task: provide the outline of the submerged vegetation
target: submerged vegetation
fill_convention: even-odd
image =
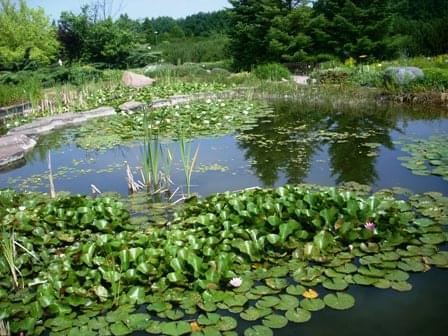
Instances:
[[[410,272],[424,272],[433,267],[448,267],[448,253],[439,250],[438,245],[448,241],[442,225],[447,221],[448,200],[438,193],[411,196],[408,201],[394,199],[388,191],[368,197],[349,191],[302,186],[286,186],[273,190],[254,189],[241,192],[214,195],[204,200],[191,199],[165,227],[132,224],[130,215],[121,201],[107,196],[95,199],[79,196],[60,196],[53,200],[39,194],[18,194],[12,191],[0,191],[2,226],[16,232],[15,240],[29,252],[15,250],[14,266],[20,273],[25,289],[16,289],[4,252],[0,257],[1,278],[0,297],[2,319],[10,321],[11,331],[38,334],[49,328],[53,334],[74,334],[79,333],[124,335],[137,330],[145,330],[152,334],[179,335],[191,333],[235,335],[227,332],[236,329],[240,319],[262,323],[249,327],[244,335],[262,332],[267,335],[289,323],[307,322],[313,312],[324,308],[347,309],[355,305],[355,298],[345,291],[352,284],[407,291],[413,287],[407,282]],[[138,309],[141,304],[147,309],[146,313]],[[37,264],[31,254],[39,258]],[[222,316],[221,310],[230,311]]]

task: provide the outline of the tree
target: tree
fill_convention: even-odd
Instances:
[[[233,57],[236,69],[250,69],[252,65],[270,61],[272,58],[269,54],[269,42],[267,37],[272,21],[280,12],[275,0],[229,0],[233,7],[230,11],[231,29],[229,33],[230,41],[230,53]]]
[[[27,6],[24,0],[19,0],[17,6],[10,0],[0,0],[0,68],[5,69],[19,69],[27,67],[33,62],[37,65],[48,64],[53,61],[57,57],[59,49],[59,44],[56,38],[56,33],[49,20],[42,9],[32,9]]]
[[[393,56],[397,51],[398,46],[392,42],[394,37],[392,34],[392,11],[393,9],[391,0],[317,0],[314,6],[315,15],[323,15],[327,22],[325,30],[329,38],[325,43],[327,48],[321,46],[326,52],[335,54],[343,59],[350,57],[357,58],[361,56],[372,59],[377,58],[385,58]]]

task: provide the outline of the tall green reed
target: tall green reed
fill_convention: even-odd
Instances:
[[[180,153],[184,171],[186,182],[187,192],[187,196],[191,196],[191,177],[198,157],[199,151],[199,145],[192,156],[192,145],[191,140],[185,138],[185,137],[181,136],[179,140]]]

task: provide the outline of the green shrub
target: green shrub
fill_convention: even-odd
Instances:
[[[259,65],[254,68],[253,73],[259,79],[275,81],[283,79],[289,79],[291,75],[291,74],[288,69],[284,66],[280,64],[276,63],[269,63],[271,64],[267,64]]]
[[[34,80],[30,80],[26,82],[19,85],[4,84],[0,84],[0,106],[6,106],[27,101],[35,102],[42,97],[42,88],[39,82]]]
[[[339,66],[339,67],[328,69],[319,69],[312,72],[311,77],[317,80],[317,82],[324,84],[341,84],[347,82],[355,70],[355,68],[348,67],[344,66]]]

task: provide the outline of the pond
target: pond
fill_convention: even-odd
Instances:
[[[204,197],[218,192],[235,191],[253,187],[278,187],[287,184],[312,184],[332,186],[350,183],[357,189],[365,185],[376,191],[387,188],[405,188],[413,193],[436,192],[448,197],[448,186],[445,157],[438,156],[444,149],[431,147],[436,154],[432,162],[422,162],[412,145],[419,141],[429,140],[440,144],[448,144],[448,116],[446,110],[428,107],[375,106],[359,108],[336,108],[329,106],[309,105],[291,101],[270,101],[258,118],[240,123],[233,131],[226,128],[226,119],[222,120],[224,132],[205,132],[192,140],[191,145],[194,150],[198,147],[198,158],[192,176],[191,191]],[[356,306],[351,310],[341,312],[327,308],[314,314],[310,321],[300,325],[292,324],[274,333],[280,335],[360,335],[437,335],[446,333],[448,322],[444,313],[448,307],[448,270],[433,269],[429,272],[412,275],[409,281],[413,286],[413,290],[405,293],[368,287],[351,286],[349,291],[356,299]],[[57,191],[65,191],[76,194],[90,194],[92,184],[103,192],[117,192],[126,197],[129,193],[124,162],[128,162],[138,180],[141,164],[142,142],[134,139],[108,143],[108,138],[92,137],[88,146],[83,140],[86,131],[85,126],[64,130],[42,137],[37,147],[26,158],[26,162],[0,172],[0,188],[10,188],[20,191],[49,192],[47,153],[51,151],[55,187]],[[186,191],[184,174],[177,142],[161,137],[162,146],[171,149],[174,159],[170,172],[172,192],[181,187],[172,200],[179,198],[181,193]],[[248,325],[244,322],[237,328],[241,334]],[[100,123],[87,128],[90,132],[97,126],[100,132]],[[433,175],[434,167],[439,167],[439,173]],[[101,125],[106,126],[108,122],[106,118]],[[103,145],[95,147],[95,141]]]

